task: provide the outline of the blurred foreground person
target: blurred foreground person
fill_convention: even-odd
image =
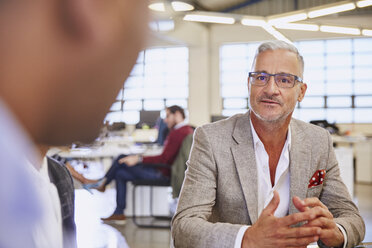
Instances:
[[[33,144],[58,145],[70,144],[74,141],[90,142],[97,134],[105,115],[130,71],[141,47],[147,20],[145,1],[115,0],[100,1],[96,0],[14,0],[0,2],[0,53],[2,57],[0,64],[0,221],[0,247],[62,247],[61,208],[56,188],[51,183],[46,169],[42,164],[41,156]]]

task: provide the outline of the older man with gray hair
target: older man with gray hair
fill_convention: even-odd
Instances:
[[[172,235],[176,247],[304,247],[313,242],[317,242],[322,247],[353,247],[363,239],[365,230],[364,223],[341,178],[330,135],[326,130],[292,118],[292,114],[297,103],[304,98],[307,86],[302,80],[304,68],[303,58],[293,45],[280,41],[270,41],[259,45],[248,80],[249,101],[250,109],[246,114],[239,114],[215,123],[205,125],[197,129],[194,136],[194,142],[188,163],[188,168],[181,193],[177,212],[172,222]]]

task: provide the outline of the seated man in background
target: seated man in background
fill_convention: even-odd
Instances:
[[[271,41],[261,44],[258,48],[248,80],[249,106],[248,113],[235,115],[227,119],[200,127],[196,131],[176,214],[172,222],[172,235],[176,247],[236,247],[241,248],[258,247],[305,247],[309,244],[317,241],[320,247],[354,247],[364,238],[365,225],[345,185],[342,181],[330,134],[324,129],[292,118],[292,114],[297,103],[304,98],[307,86],[302,80],[304,68],[303,58],[294,46],[282,41]]]
[[[169,169],[163,168],[152,168],[147,164],[165,164],[171,166],[177,155],[183,141],[185,137],[193,132],[193,128],[184,122],[185,118],[184,110],[178,106],[174,105],[166,108],[166,116],[165,121],[170,131],[164,143],[164,148],[162,153],[157,156],[147,156],[143,157],[139,155],[121,155],[115,160],[98,187],[97,190],[104,192],[106,187],[112,180],[116,181],[117,206],[113,214],[107,218],[102,218],[102,220],[107,221],[114,220],[123,222],[125,219],[124,210],[126,207],[126,182],[139,179],[166,179],[170,177],[170,173]]]

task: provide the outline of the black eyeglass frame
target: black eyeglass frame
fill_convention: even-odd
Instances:
[[[273,76],[276,84],[279,88],[293,88],[296,84],[297,82],[302,83],[303,83],[303,79],[295,75],[287,73],[280,73],[272,74],[264,72],[249,72],[249,78],[250,78],[254,79],[254,75],[262,74],[260,75],[268,76],[268,79],[265,84],[261,85],[259,84],[255,84],[253,80],[250,82],[254,85],[261,86],[266,86],[269,81],[271,76]],[[289,87],[286,87],[280,86],[275,78],[276,76],[280,76],[278,75],[285,76],[290,76],[294,77],[294,81],[292,86],[291,84]]]

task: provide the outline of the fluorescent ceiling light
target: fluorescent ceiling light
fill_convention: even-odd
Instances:
[[[241,20],[241,24],[248,26],[260,26],[260,27],[265,25],[267,24],[266,21],[258,19],[247,18],[244,18]]]
[[[329,26],[323,25],[321,26],[320,27],[320,31],[323,32],[337,33],[342,34],[359,35],[361,34],[360,29],[356,28],[343,27],[333,26]]]
[[[312,31],[319,31],[319,26],[314,24],[306,24],[288,23],[279,23],[274,25],[276,28],[283,29],[297,30]]]
[[[188,3],[180,1],[173,1],[171,4],[173,9],[175,10],[173,11],[190,11],[194,9],[194,6]]]
[[[362,32],[363,35],[366,36],[372,36],[372,30],[367,29],[363,29]]]
[[[235,19],[231,17],[215,16],[209,15],[191,14],[187,14],[186,16],[185,14],[184,20],[188,21],[203,22],[213,23],[224,24],[233,24],[235,23]]]
[[[263,26],[264,29],[278,40],[281,40],[286,42],[292,44],[292,42],[282,34],[270,25],[267,25]]]
[[[346,11],[352,10],[356,8],[354,3],[346,3],[348,4],[343,4],[331,7],[329,7],[317,10],[311,11],[308,13],[308,17],[310,18],[314,18],[327,15],[333,14]]]
[[[372,0],[362,0],[364,1],[359,1],[355,4],[357,4],[357,7],[361,8],[365,7],[370,6],[372,5]]]
[[[297,14],[294,14],[286,16],[275,18],[270,19],[268,22],[271,24],[280,23],[284,22],[285,23],[290,22],[294,22],[303,20],[307,19],[307,14],[305,13],[301,13]]]
[[[157,2],[149,4],[148,8],[149,7],[152,10],[156,11],[163,12],[165,11],[165,7],[164,3],[160,2]]]

